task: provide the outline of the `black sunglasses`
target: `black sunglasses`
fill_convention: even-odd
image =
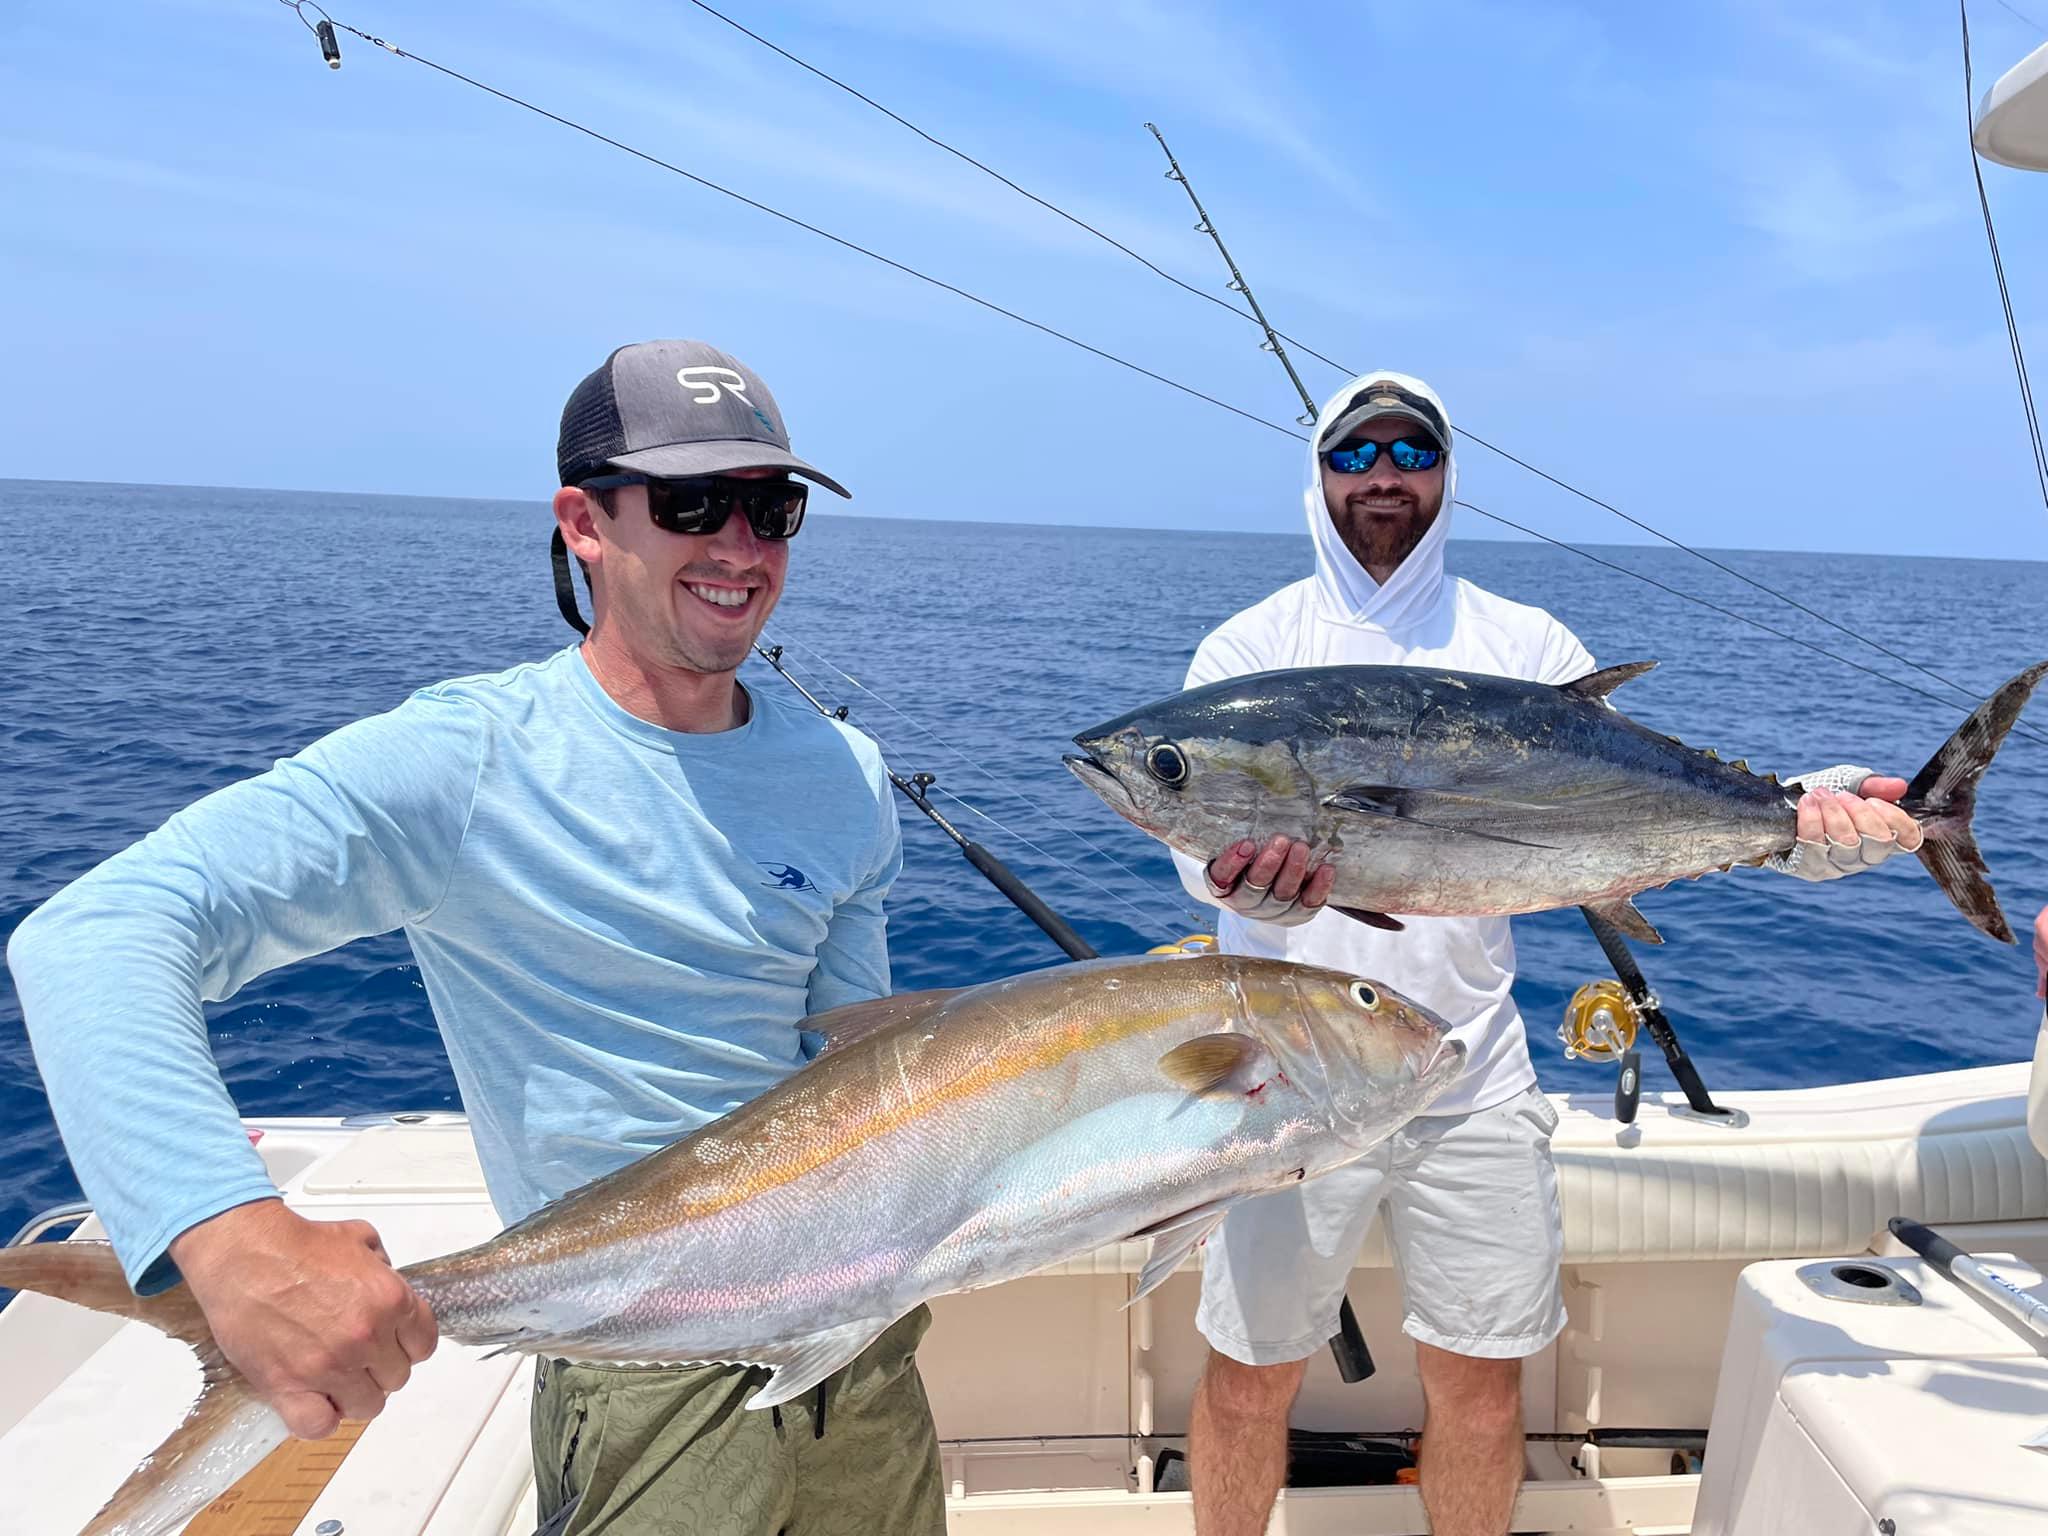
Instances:
[[[1384,450],[1396,468],[1405,472],[1426,471],[1436,466],[1443,456],[1443,451],[1433,443],[1403,438],[1385,445],[1368,440],[1327,451],[1323,456],[1328,467],[1340,474],[1362,474],[1370,471]]]
[[[606,490],[632,485],[646,486],[650,520],[660,529],[677,534],[709,535],[717,533],[736,509],[743,514],[758,539],[780,541],[793,537],[803,524],[809,486],[789,479],[761,479],[714,475],[679,478],[662,478],[636,474],[617,474],[589,478],[578,483],[584,490]]]

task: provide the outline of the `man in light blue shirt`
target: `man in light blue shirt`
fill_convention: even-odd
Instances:
[[[594,610],[584,641],[538,663],[427,687],[390,712],[343,727],[262,775],[209,796],[65,889],[19,927],[7,952],[50,1101],[76,1170],[138,1292],[187,1282],[226,1353],[302,1437],[375,1414],[434,1346],[435,1324],[363,1222],[309,1222],[284,1207],[249,1142],[212,1058],[202,1009],[276,967],[394,927],[406,931],[450,1055],[492,1200],[506,1223],[711,1121],[798,1070],[805,1016],[889,993],[883,900],[901,865],[900,835],[884,763],[868,738],[795,702],[742,688],[735,676],[781,593],[810,481],[848,493],[793,454],[773,396],[742,363],[699,342],[658,341],[621,348],[575,389],[562,416],[554,546],[558,602],[580,629],[568,555],[584,569]],[[534,1417],[542,1516],[575,1511],[566,1531],[634,1531],[656,1511],[687,1517],[713,1451],[719,1456],[717,1531],[801,1532],[825,1508],[870,1510],[874,1529],[941,1532],[944,1524],[935,1436],[910,1354],[928,1319],[920,1308],[805,1404],[742,1416],[742,1429],[706,1430],[742,1371],[596,1371],[543,1362]],[[786,1441],[819,1438],[836,1392],[835,1436],[859,1455],[798,1457]],[[563,1428],[610,1410],[602,1464]]]

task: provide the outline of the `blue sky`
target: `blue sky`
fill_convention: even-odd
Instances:
[[[1223,276],[1142,124],[1162,126],[1275,322],[1347,364],[1418,372],[1481,434],[1691,543],[2048,559],[2048,542],[1969,172],[1956,17],[1945,5],[1707,0],[1691,5],[1353,2],[1288,8],[1160,0],[779,0],[730,13],[1207,288]],[[0,475],[539,498],[551,486],[555,423],[567,389],[622,339],[697,334],[746,358],[776,389],[801,451],[854,487],[855,512],[1279,532],[1299,529],[1300,448],[346,36],[339,74],[277,0],[141,0],[125,6],[10,6],[0,18],[0,340]],[[334,15],[1283,423],[1299,408],[1250,327],[1173,288],[679,0],[335,0]],[[2048,178],[1985,167],[2024,336],[2048,385]],[[1467,496],[1561,538],[1623,542],[1644,536],[1477,449],[1462,469]],[[2045,36],[1993,0],[1972,5],[1980,91]],[[1303,360],[1319,397],[1338,376]]]

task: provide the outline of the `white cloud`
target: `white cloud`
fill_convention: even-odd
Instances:
[[[1967,125],[1957,65],[1926,56],[1927,18],[1908,31],[1884,14],[1867,14],[1860,25],[1825,27],[1777,8],[1742,5],[1737,12],[1777,47],[1744,49],[1740,69],[1707,82],[1700,139],[1704,157],[1728,197],[1734,219],[1765,236],[1771,253],[1789,273],[1808,281],[1839,281],[1913,268],[1927,257],[1930,236],[1968,212]]]
[[[135,190],[245,202],[267,202],[275,190],[250,179],[196,173],[133,156],[118,156],[52,144],[0,139],[0,162],[28,172],[112,183]]]
[[[1018,61],[1033,61],[1067,80],[1106,90],[1155,110],[1162,101],[1210,121],[1228,125],[1281,152],[1324,185],[1353,192],[1356,184],[1313,132],[1313,100],[1257,11],[1248,27],[1191,3],[1164,4],[1157,0],[1039,0],[1035,3],[958,5],[949,0],[905,0],[886,7],[819,0],[819,8],[840,22],[924,39],[949,38]]]

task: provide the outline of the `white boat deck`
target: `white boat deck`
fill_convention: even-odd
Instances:
[[[1859,1254],[1881,1243],[1886,1217],[1912,1214],[1978,1251],[2023,1251],[2048,1264],[2048,1162],[2027,1142],[2025,1064],[1823,1089],[1722,1096],[1751,1117],[1743,1129],[1698,1124],[1646,1100],[1635,1128],[1616,1127],[1604,1099],[1564,1100],[1556,1142],[1565,1198],[1568,1332],[1525,1371],[1528,1428],[1580,1433],[1589,1426],[1706,1427],[1713,1409],[1721,1346],[1743,1266],[1755,1260]],[[1160,1451],[1178,1445],[1205,1348],[1191,1326],[1198,1276],[1191,1269],[1126,1311],[1144,1245],[1124,1243],[1003,1287],[940,1299],[921,1360],[945,1449],[951,1529],[980,1536],[1190,1531],[1187,1495],[1151,1491]],[[526,1436],[530,1363],[445,1343],[319,1489],[317,1476],[275,1504],[199,1516],[194,1536],[310,1536],[326,1520],[357,1536],[525,1536],[534,1529]],[[7,1531],[70,1536],[179,1418],[196,1390],[196,1371],[180,1345],[38,1297],[18,1297],[0,1317],[0,1487],[8,1491]],[[269,1166],[295,1207],[313,1216],[370,1220],[399,1264],[474,1242],[497,1230],[462,1118],[439,1115],[368,1126],[305,1120],[252,1122]],[[1533,1450],[1517,1530],[1679,1532],[1689,1529],[1700,1478],[1672,1472],[1669,1453],[1572,1446]],[[1363,1254],[1351,1296],[1380,1368],[1368,1383],[1342,1384],[1327,1353],[1314,1362],[1294,1422],[1303,1428],[1396,1431],[1420,1424],[1421,1400],[1383,1247]],[[1272,1529],[1297,1536],[1423,1531],[1412,1488],[1290,1490]]]

